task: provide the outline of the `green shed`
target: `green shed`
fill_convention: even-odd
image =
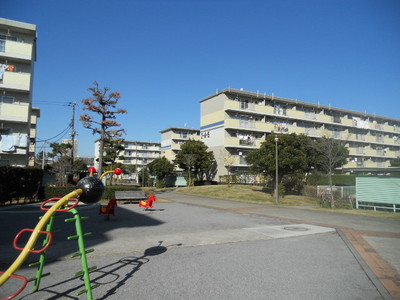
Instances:
[[[356,208],[361,208],[363,207],[377,209],[393,210],[395,212],[400,210],[400,177],[378,176],[370,176],[366,177],[356,177]]]

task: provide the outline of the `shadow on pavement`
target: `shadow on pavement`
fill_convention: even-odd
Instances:
[[[163,222],[149,216],[134,211],[135,207],[131,206],[127,208],[123,205],[117,207],[115,216],[111,216],[109,220],[105,220],[104,215],[99,215],[99,204],[79,210],[81,217],[90,217],[86,220],[82,220],[83,231],[93,233],[85,238],[85,244],[86,248],[90,248],[113,239],[113,233],[115,229],[128,228],[135,228],[145,226],[157,226],[162,224]],[[0,270],[6,269],[18,256],[20,252],[12,247],[14,238],[22,229],[27,228],[34,229],[43,213],[38,207],[38,212],[34,213],[30,211],[29,213],[19,211],[14,213],[0,211],[0,224],[1,228],[0,239]],[[49,247],[47,257],[50,262],[59,258],[76,252],[78,248],[77,240],[68,241],[67,237],[76,234],[74,222],[65,223],[65,219],[73,217],[70,212],[63,212],[55,218],[54,226],[53,241],[54,247]],[[23,247],[31,234],[25,232],[18,242],[19,247]],[[24,264],[35,261],[39,258],[37,254],[31,254]],[[41,240],[45,235],[42,236],[35,245],[41,245]]]
[[[175,246],[181,246],[181,244],[162,246],[163,241],[159,241],[159,245],[146,249],[141,257],[131,256],[127,256],[116,261],[100,267],[90,273],[91,283],[93,285],[101,285],[99,286],[107,285],[107,292],[97,299],[106,299],[115,294],[117,290],[126,284],[134,275],[137,272],[141,269],[144,264],[150,262],[152,256],[160,255],[166,252],[168,247]],[[45,299],[58,299],[61,297],[72,299],[79,299],[79,297],[70,296],[85,288],[84,287],[84,281],[82,277],[80,278],[72,278],[40,289],[39,292],[44,292],[54,295]],[[72,288],[68,288],[67,290],[60,292],[60,289],[67,286],[75,286]],[[32,293],[25,296],[20,299],[28,299],[33,295]],[[79,283],[72,283],[72,281],[76,281],[79,280]]]

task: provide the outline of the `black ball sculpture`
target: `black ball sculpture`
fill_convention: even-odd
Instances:
[[[94,176],[88,176],[83,178],[77,183],[76,188],[82,189],[83,193],[79,196],[79,201],[81,201],[87,204],[91,204],[100,201],[104,192],[104,185],[102,181],[98,178]]]

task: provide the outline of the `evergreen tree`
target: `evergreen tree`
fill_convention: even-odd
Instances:
[[[110,88],[106,87],[102,89],[100,88],[98,83],[94,81],[94,87],[88,89],[92,92],[92,97],[81,100],[84,105],[83,109],[91,112],[97,115],[97,119],[93,116],[86,113],[80,116],[80,120],[85,128],[91,129],[93,134],[100,134],[99,143],[99,174],[101,174],[103,170],[103,165],[104,161],[103,157],[106,148],[113,148],[118,141],[121,142],[120,138],[126,131],[122,128],[117,128],[121,125],[115,120],[117,115],[127,113],[127,110],[116,108],[120,98],[120,93],[116,92],[110,93]]]

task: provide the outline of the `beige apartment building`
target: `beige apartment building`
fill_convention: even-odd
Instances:
[[[240,90],[234,89],[225,89],[201,100],[201,122],[200,135],[201,139],[214,153],[218,166],[217,176],[228,175],[228,168],[231,173],[241,173],[249,169],[245,159],[249,150],[258,149],[268,134],[275,133],[292,134],[290,133],[304,134],[312,138],[318,138],[325,136],[343,141],[350,152],[348,163],[343,167],[343,171],[357,170],[369,168],[376,169],[390,167],[390,160],[400,157],[400,119],[396,119],[321,105]]]
[[[161,156],[165,156],[169,161],[173,162],[176,156],[179,152],[182,144],[190,139],[195,140],[200,140],[200,129],[192,129],[186,128],[172,127],[164,130],[160,131],[161,135]]]
[[[0,145],[0,165],[26,166],[33,165],[34,161],[37,119],[40,117],[40,109],[32,107],[32,94],[34,67],[34,63],[36,59],[36,25],[0,18],[0,132],[1,136]]]

